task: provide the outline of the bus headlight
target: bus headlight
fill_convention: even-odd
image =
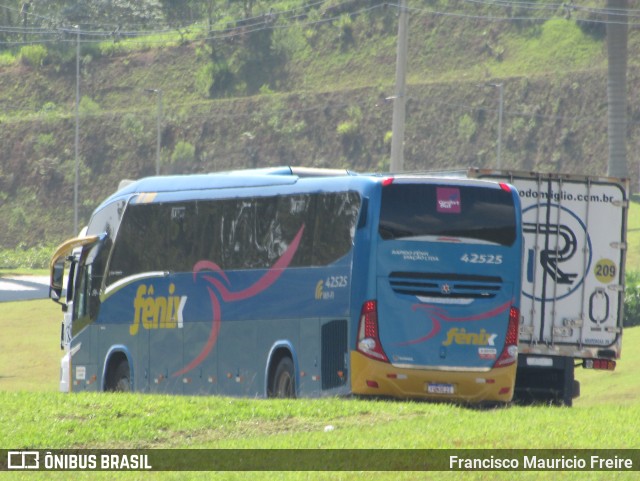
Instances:
[[[71,392],[71,353],[67,351],[61,360],[60,367],[60,371],[59,392]]]

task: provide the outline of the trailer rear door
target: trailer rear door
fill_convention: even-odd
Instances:
[[[469,176],[507,181],[518,189],[522,205],[524,244],[520,337],[520,352],[562,355],[585,358],[596,357],[619,357],[623,315],[624,268],[627,209],[627,183],[615,179],[607,178],[483,170],[472,170]]]

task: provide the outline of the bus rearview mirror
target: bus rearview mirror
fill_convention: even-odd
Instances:
[[[59,301],[61,297],[62,293],[63,286],[64,268],[64,261],[59,261],[54,264],[51,274],[51,278],[49,294],[50,298],[55,301]]]

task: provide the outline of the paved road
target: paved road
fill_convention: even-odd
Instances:
[[[4,277],[0,278],[0,302],[25,300],[44,299],[48,298],[49,288],[48,284],[49,280],[49,276],[14,276],[12,277]]]

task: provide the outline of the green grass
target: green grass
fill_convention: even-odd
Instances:
[[[59,307],[49,300],[0,303],[2,314],[0,321],[0,329],[3,333],[0,337],[0,391],[4,392],[21,390],[26,391],[54,392],[57,388],[57,382],[61,352],[59,344],[60,328],[62,313]]]
[[[182,33],[175,31],[170,31],[149,35],[143,35],[133,38],[121,38],[116,41],[111,40],[99,43],[99,50],[104,55],[109,55],[120,54],[139,51],[148,49],[174,47],[187,43],[206,36],[206,30],[204,25],[194,24],[187,28],[183,29]]]
[[[640,377],[636,375],[640,362],[640,353],[632,347],[640,343],[640,327],[625,330],[623,356],[615,373],[576,371],[582,386],[582,395],[571,408],[527,407],[514,406],[497,409],[475,409],[445,404],[344,399],[266,400],[130,394],[85,393],[68,395],[57,392],[58,369],[61,352],[58,348],[60,311],[51,301],[2,303],[0,350],[0,439],[2,448],[98,448],[277,448],[281,449],[306,448],[477,448],[500,449],[533,448],[640,448],[640,439],[637,434],[637,420],[640,416]],[[466,473],[408,473],[375,473],[381,479],[565,479],[598,480],[604,473],[523,473],[470,472]],[[357,479],[362,473],[275,473],[269,476],[290,479]],[[154,473],[149,476],[120,474],[115,479],[184,479],[185,473]],[[217,473],[216,479],[253,479],[256,473]],[[607,479],[635,479],[630,473],[607,473]],[[210,479],[204,474],[189,473],[187,479]],[[29,479],[45,479],[45,473],[30,473]],[[100,473],[106,479],[114,479],[113,473]],[[2,473],[0,479],[9,479],[10,473]],[[61,472],[52,478],[66,479]],[[325,431],[330,424],[334,429]]]
[[[584,408],[515,407],[491,410],[478,410],[444,404],[344,399],[263,400],[235,399],[220,397],[192,397],[128,394],[85,394],[73,395],[17,392],[0,394],[1,417],[0,436],[10,447],[54,448],[242,448],[310,449],[319,448],[400,448],[405,449],[450,448],[483,448],[504,449],[527,448],[640,448],[635,421],[640,414],[640,405],[621,406],[605,403]],[[598,425],[584,422],[589,419],[598,419]],[[325,432],[325,426],[334,426],[334,431]]]
[[[537,71],[537,73],[562,71],[562,65],[571,64],[573,69],[579,69],[600,67],[603,59],[602,42],[587,35],[578,27],[575,21],[570,21],[560,18],[555,18],[545,22],[540,28],[533,29],[533,34],[527,37],[513,34],[507,35],[504,44],[504,60],[493,68],[494,75],[508,76],[512,75],[517,76],[524,72]]]

